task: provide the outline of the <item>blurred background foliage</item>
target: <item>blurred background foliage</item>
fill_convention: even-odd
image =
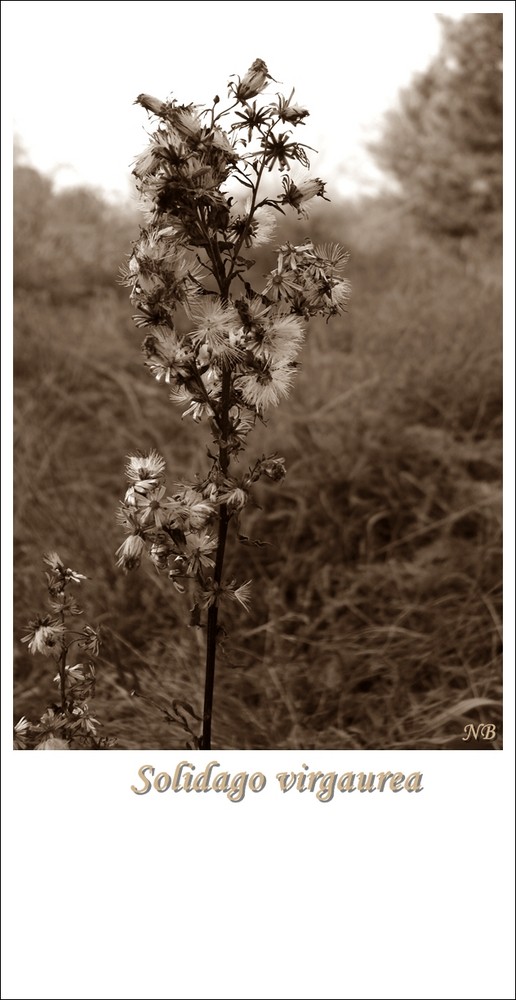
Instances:
[[[399,182],[406,206],[427,229],[459,238],[470,235],[490,240],[500,235],[502,196],[503,83],[502,44],[502,14],[468,15],[458,22],[437,14],[442,26],[442,44],[440,53],[425,72],[417,75],[410,87],[401,92],[398,107],[388,114],[383,136],[372,148],[380,164]]]
[[[345,318],[312,323],[293,395],[250,437],[249,463],[263,452],[284,454],[289,472],[282,486],[260,486],[258,506],[245,515],[242,531],[269,544],[261,548],[231,544],[227,575],[254,582],[251,615],[231,611],[217,675],[214,720],[214,748],[472,748],[461,740],[465,723],[501,722],[501,180],[502,174],[501,15],[473,14],[444,25],[442,52],[387,117],[375,150],[380,164],[397,178],[397,192],[323,206],[301,223],[291,216],[280,223],[276,241],[338,241],[350,249],[351,305]],[[131,304],[116,278],[141,222],[136,206],[107,204],[100,192],[82,188],[60,191],[18,154],[14,182],[15,460],[15,715],[37,718],[54,697],[51,666],[18,642],[27,622],[45,603],[42,554],[55,548],[67,564],[91,578],[80,595],[87,619],[103,626],[95,713],[122,748],[181,748],[185,738],[147,698],[166,708],[177,697],[201,710],[204,635],[186,626],[189,605],[148,565],[126,576],[115,566],[114,552],[122,540],[113,517],[124,488],[124,459],[129,452],[157,448],[167,460],[169,492],[176,481],[203,471],[206,436],[168,400],[166,390],[143,371]],[[259,254],[254,271],[258,278],[273,264],[271,252]]]

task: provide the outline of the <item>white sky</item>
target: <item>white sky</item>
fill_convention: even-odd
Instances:
[[[171,94],[182,103],[208,104],[216,92],[224,99],[230,74],[243,75],[254,58],[262,58],[282,86],[271,85],[271,92],[296,90],[296,100],[312,112],[305,127],[297,130],[297,137],[320,150],[311,157],[312,173],[331,181],[343,194],[370,188],[379,175],[363,147],[401,87],[409,82],[414,72],[425,67],[439,47],[440,30],[434,13],[426,3],[409,4],[318,2],[186,2],[16,2],[2,2],[3,92],[7,88],[7,112],[32,164],[53,175],[57,185],[88,183],[115,194],[128,193],[131,164],[145,144],[146,113],[132,102],[141,91],[163,98]],[[456,5],[443,4],[440,11],[457,17],[466,11]],[[489,3],[476,8],[489,12]],[[491,5],[493,11],[509,6]]]

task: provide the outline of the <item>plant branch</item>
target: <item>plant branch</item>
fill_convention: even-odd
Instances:
[[[253,190],[249,212],[249,224],[251,223],[256,206],[258,191],[266,164],[266,157],[268,138],[272,131],[272,125],[264,138],[264,145],[262,158],[257,173],[256,181],[252,186]],[[227,278],[227,283],[228,289],[235,274],[236,263],[247,234],[247,228],[242,234],[235,247],[232,257],[232,261]]]

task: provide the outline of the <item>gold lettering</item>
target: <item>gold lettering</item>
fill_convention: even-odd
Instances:
[[[138,770],[138,775],[145,783],[144,787],[139,789],[133,785],[131,785],[131,789],[135,794],[140,795],[146,794],[150,790],[151,786],[151,782],[146,776],[145,772],[149,770],[152,775],[154,775],[155,771],[154,767],[150,765],[144,765]]]
[[[390,789],[394,792],[398,792],[402,790],[405,780],[405,775],[400,772],[396,772],[392,777],[390,781]]]
[[[185,774],[184,779],[183,788],[187,793],[192,791],[192,785],[194,777],[193,774]],[[195,766],[191,764],[192,770],[195,770]]]
[[[208,792],[210,788],[211,773],[214,768],[220,766],[219,762],[215,761],[211,761],[203,772],[200,773],[194,778],[192,788],[196,792]]]
[[[154,786],[155,790],[161,793],[166,791],[170,788],[172,781],[171,777],[168,773],[164,772],[160,772],[156,777],[154,781]]]
[[[328,802],[332,800],[334,795],[337,778],[337,774],[334,772],[330,772],[323,776],[320,784],[320,788],[316,795],[317,799],[322,802]]]
[[[256,772],[249,778],[249,786],[252,792],[261,792],[266,784],[266,778],[264,774],[260,772]]]
[[[299,792],[303,792],[307,790],[304,786],[307,775],[303,772],[299,772],[297,778],[297,783],[296,787]]]
[[[354,782],[355,774],[352,772],[346,772],[340,776],[337,785],[338,791],[343,792],[352,792],[356,790],[354,786]]]
[[[378,785],[378,791],[383,792],[385,785],[389,779],[393,777],[392,772],[380,772],[377,777]]]
[[[178,792],[182,790],[181,781],[183,768],[194,768],[193,764],[186,761],[182,761],[176,766],[172,785],[172,789],[174,792]]]
[[[374,785],[375,776],[374,773],[369,772],[366,779],[365,773],[361,772],[357,774],[358,782],[358,789],[361,793],[366,791],[371,792],[375,790]]]
[[[284,772],[276,774],[276,777],[280,784],[281,791],[285,793],[295,786],[296,779],[296,774],[293,772],[290,773]]]
[[[226,772],[222,772],[214,778],[212,786],[213,790],[217,792],[228,792],[230,787],[229,782],[229,774]]]
[[[421,784],[423,775],[422,772],[413,772],[407,776],[405,783],[405,790],[409,792],[415,792],[417,793],[424,789]]]
[[[233,802],[237,803],[243,800],[247,786],[248,776],[247,772],[240,772],[233,777],[230,788],[228,792],[228,799]]]

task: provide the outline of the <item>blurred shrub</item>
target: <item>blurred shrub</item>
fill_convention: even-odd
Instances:
[[[99,193],[84,187],[55,192],[51,181],[29,165],[16,165],[14,172],[14,282],[16,288],[44,292],[55,301],[72,300],[103,288],[113,289],[121,262],[138,230],[138,214],[127,207],[108,204]]]

